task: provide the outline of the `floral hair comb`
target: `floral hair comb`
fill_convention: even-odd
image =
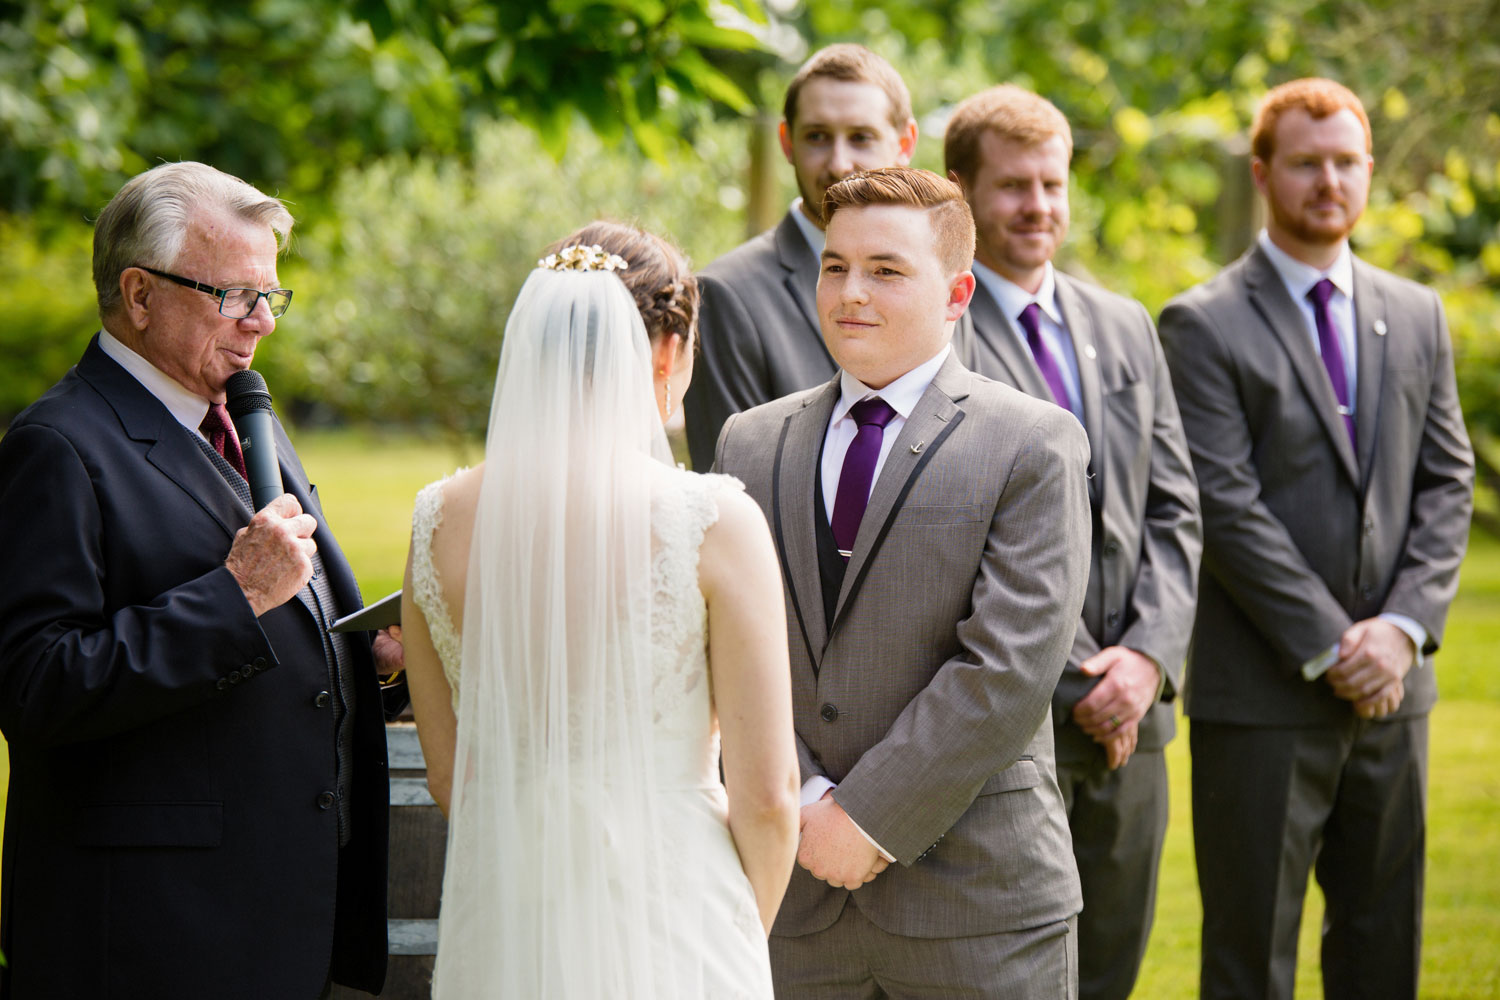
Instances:
[[[606,253],[599,244],[588,246],[574,244],[567,247],[538,261],[538,267],[559,271],[619,271],[627,269],[629,265],[627,261],[618,255]]]

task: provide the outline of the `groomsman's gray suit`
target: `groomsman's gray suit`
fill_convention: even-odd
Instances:
[[[711,466],[720,429],[729,415],[827,381],[838,367],[826,349],[817,319],[816,294],[820,263],[791,212],[776,226],[715,260],[698,275],[703,300],[698,328],[699,354],[684,404],[688,444],[694,468],[704,471]]]
[[[1473,459],[1457,399],[1451,347],[1440,302],[1434,292],[1354,259],[1353,270],[1357,378],[1355,454],[1306,322],[1264,250],[1257,246],[1215,278],[1171,301],[1159,323],[1200,486],[1205,536],[1199,602],[1185,694],[1193,754],[1194,824],[1203,899],[1205,996],[1267,993],[1266,979],[1291,975],[1304,890],[1315,847],[1283,847],[1288,829],[1322,829],[1316,871],[1327,898],[1322,975],[1330,997],[1414,993],[1420,940],[1426,765],[1426,717],[1437,697],[1432,663],[1417,663],[1405,679],[1405,699],[1393,717],[1363,722],[1324,680],[1305,681],[1299,668],[1333,644],[1352,623],[1387,612],[1411,617],[1428,631],[1425,655],[1438,648],[1466,542],[1472,503]],[[1253,753],[1256,764],[1248,781],[1226,766]]]
[[[1086,904],[1080,923],[1081,994],[1128,996],[1145,950],[1154,911],[1156,875],[1167,822],[1166,772],[1161,752],[1175,732],[1171,701],[1182,686],[1182,667],[1192,626],[1201,542],[1197,488],[1168,371],[1148,312],[1138,303],[1055,271],[1057,304],[1074,347],[1084,424],[1090,446],[1091,557],[1085,602],[1067,665],[1053,697],[1052,712],[1060,780],[1067,803]],[[1072,720],[1073,708],[1099,681],[1081,674],[1078,664],[1106,647],[1119,645],[1147,655],[1164,669],[1162,696],[1141,721],[1136,755],[1120,770],[1108,772],[1102,748]],[[970,368],[1047,401],[1052,397],[1029,350],[982,281],[968,309]]]
[[[717,469],[740,477],[768,516],[785,575],[796,735],[803,780],[822,774],[838,785],[832,794],[854,822],[898,861],[869,884],[852,892],[823,883],[798,867],[772,933],[793,938],[829,928],[849,904],[879,929],[909,938],[963,938],[1056,925],[1078,913],[1081,901],[1063,805],[1055,779],[1050,697],[1073,639],[1088,571],[1087,445],[1076,420],[1062,410],[970,372],[950,355],[902,429],[875,483],[829,620],[820,572],[819,461],[826,430],[840,391],[839,379],[729,418],[720,437]]]

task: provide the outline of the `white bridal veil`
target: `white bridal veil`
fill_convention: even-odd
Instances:
[[[663,997],[690,995],[691,969],[672,961],[664,970],[652,945],[666,923],[659,880],[670,878],[653,783],[651,603],[651,487],[654,466],[671,460],[654,400],[648,339],[632,297],[616,273],[538,269],[527,279],[507,323],[491,415],[465,602],[457,742],[434,996],[446,998]]]

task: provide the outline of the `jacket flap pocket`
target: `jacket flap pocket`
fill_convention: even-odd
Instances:
[[[926,505],[914,504],[904,505],[897,514],[896,525],[934,525],[968,523],[990,519],[993,509],[988,509],[981,503],[959,505]]]
[[[222,839],[222,802],[143,802],[139,803],[114,803],[85,806],[79,812],[75,842],[79,846],[115,847],[218,847]]]
[[[978,795],[984,795],[1034,788],[1042,782],[1040,772],[1033,759],[1022,758],[1006,769],[991,776],[980,789]]]

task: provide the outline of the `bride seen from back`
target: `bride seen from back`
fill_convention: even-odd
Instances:
[[[673,466],[662,425],[691,380],[698,288],[677,249],[649,233],[612,223],[593,223],[559,243],[529,276],[507,321],[483,464],[425,488],[417,500],[402,608],[406,667],[431,789],[450,820],[434,997],[770,997],[766,936],[787,883],[796,851],[798,774],[792,731],[784,604],[778,564],[763,515],[734,479],[690,474]]]

